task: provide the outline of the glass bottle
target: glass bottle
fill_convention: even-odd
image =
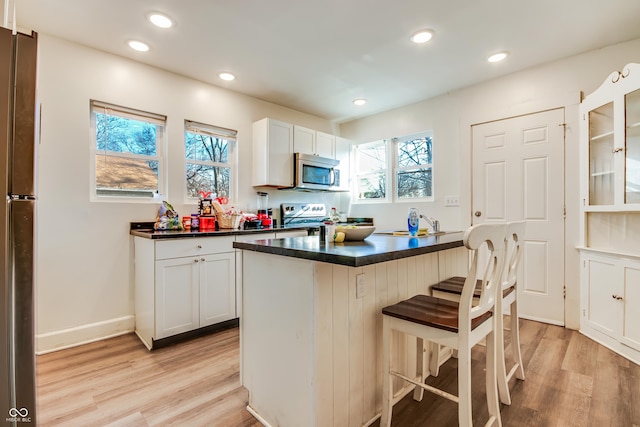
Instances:
[[[330,217],[329,215],[330,220],[334,223],[338,223],[340,219],[340,217],[335,207],[332,207],[330,213]]]
[[[408,230],[410,235],[412,236],[416,236],[418,232],[419,226],[419,213],[417,208],[409,208],[408,217]]]

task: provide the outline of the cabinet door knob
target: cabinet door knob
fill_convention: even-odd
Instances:
[[[613,294],[612,297],[613,299],[621,301],[619,300],[623,300],[623,297],[615,294]]]
[[[202,245],[198,244],[200,245],[197,245],[197,248],[200,249],[202,248]]]
[[[617,148],[615,148],[611,151],[614,153],[620,152],[623,151],[623,148],[619,147]]]
[[[194,262],[197,263],[200,261],[198,259],[194,259]]]
[[[477,211],[473,214],[477,217],[480,217],[481,215],[481,211]]]
[[[202,258],[199,260],[203,262],[206,260],[203,258]]]

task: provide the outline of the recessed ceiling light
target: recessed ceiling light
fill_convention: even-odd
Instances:
[[[508,56],[508,52],[498,52],[500,53],[496,53],[488,57],[487,60],[489,62],[498,62],[503,60]]]
[[[418,44],[424,43],[430,40],[433,36],[433,32],[430,30],[421,30],[414,33],[411,37],[411,41]]]
[[[358,98],[360,99],[354,99],[353,102],[354,105],[359,106],[365,105],[367,103],[366,99]]]
[[[149,50],[149,46],[148,45],[144,43],[139,41],[132,40],[128,42],[129,47],[133,49],[141,52],[145,52]]]
[[[169,28],[173,26],[173,22],[170,18],[165,15],[158,13],[153,13],[148,16],[148,18],[150,22],[158,27],[163,28]]]
[[[225,72],[223,72],[219,74],[219,78],[226,81],[231,81],[235,79],[235,75],[234,75],[231,73]]]

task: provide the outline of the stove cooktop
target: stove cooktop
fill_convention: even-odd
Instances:
[[[280,211],[283,227],[292,226],[301,226],[318,227],[324,224],[328,217],[328,211],[324,204],[316,203],[283,203],[280,207]],[[347,222],[338,223],[342,225],[373,225],[373,218],[363,217],[348,217]]]
[[[327,210],[324,204],[316,203],[283,203],[280,207],[280,214],[283,226],[291,225],[322,224],[327,217]]]

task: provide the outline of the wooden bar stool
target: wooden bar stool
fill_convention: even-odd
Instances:
[[[459,425],[472,427],[471,373],[471,348],[486,337],[486,389],[489,420],[486,425],[501,424],[498,398],[496,368],[496,344],[495,340],[496,322],[492,314],[501,284],[504,259],[504,248],[505,224],[483,224],[471,227],[465,233],[463,239],[465,246],[471,251],[472,256],[467,277],[472,279],[465,280],[459,303],[424,295],[418,295],[382,309],[383,319],[383,377],[381,427],[390,426],[394,397],[392,377],[398,377],[415,385],[414,400],[421,400],[424,389],[458,403]],[[418,338],[418,348],[422,348],[422,340],[433,342],[458,350],[458,396],[425,384],[422,369],[422,356],[416,362],[420,382],[393,370],[391,339],[393,330]],[[478,272],[482,278],[477,304],[472,304]],[[486,248],[484,261],[480,261],[478,256],[480,247]]]
[[[502,299],[496,303],[496,321],[499,325],[496,332],[497,350],[497,367],[499,396],[502,403],[510,405],[511,401],[508,383],[514,375],[521,380],[525,379],[521,353],[519,330],[519,319],[517,303],[517,280],[518,268],[521,257],[521,244],[524,234],[526,225],[525,221],[507,223],[506,243],[506,253],[502,286]],[[431,287],[432,296],[439,298],[455,301],[459,300],[465,279],[464,277],[452,277]],[[511,348],[507,356],[504,344],[504,321],[505,307],[509,307]],[[431,351],[434,356],[430,362],[430,372],[437,377],[439,366],[443,362],[439,361],[440,347],[434,344]],[[481,281],[477,280],[477,290],[474,294],[474,301],[478,298]],[[511,367],[508,374],[506,370],[507,363]]]

